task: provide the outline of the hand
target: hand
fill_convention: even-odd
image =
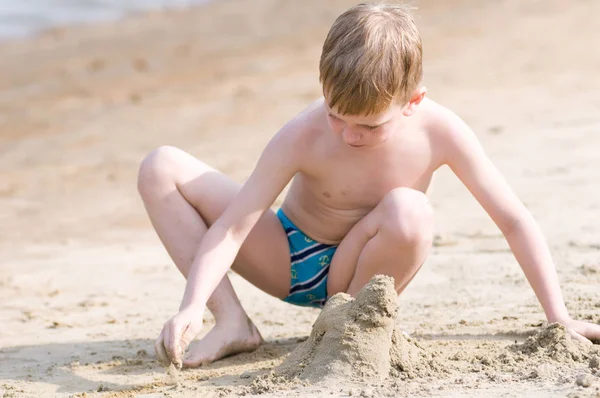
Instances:
[[[190,343],[198,335],[202,328],[204,308],[190,307],[181,311],[165,323],[161,332],[155,343],[155,349],[157,357],[160,363],[166,366],[173,364],[179,369],[181,369],[183,356]]]
[[[583,343],[588,344],[595,343],[600,344],[600,325],[595,324],[587,322],[576,320],[570,318],[565,321],[560,321],[567,329],[572,338]]]

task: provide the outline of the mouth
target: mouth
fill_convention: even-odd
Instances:
[[[351,144],[347,144],[350,146],[356,148],[362,147],[365,145],[359,145]]]

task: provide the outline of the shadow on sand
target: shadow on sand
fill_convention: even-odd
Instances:
[[[56,387],[47,389],[60,393],[72,393],[96,391],[138,391],[152,385],[163,386],[173,382],[163,366],[158,363],[154,351],[154,340],[145,339],[135,340],[115,340],[95,342],[81,342],[19,346],[0,349],[0,387],[12,386],[12,382],[41,383]],[[216,386],[240,386],[240,368],[250,363],[257,365],[248,373],[249,379],[270,369],[274,361],[279,362],[299,344],[305,337],[293,337],[284,339],[267,341],[254,352],[235,355],[196,369],[186,369],[179,376],[184,379],[206,382]]]

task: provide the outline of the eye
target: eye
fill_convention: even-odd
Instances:
[[[378,130],[377,129],[381,126],[364,126],[367,130],[372,131]]]

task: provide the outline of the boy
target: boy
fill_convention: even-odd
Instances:
[[[139,190],[154,228],[178,268],[188,280],[179,313],[166,322],[155,346],[160,361],[191,367],[209,363],[227,355],[256,349],[263,339],[243,309],[225,272],[229,267],[263,291],[296,305],[322,306],[327,298],[341,291],[354,295],[377,273],[393,276],[398,294],[408,285],[426,258],[432,242],[434,216],[425,194],[435,170],[447,164],[484,208],[503,233],[538,298],[549,321],[563,323],[574,338],[586,342],[600,338],[600,326],[571,319],[566,310],[549,250],[535,221],[486,156],[472,131],[451,111],[425,97],[426,89],[422,86],[421,39],[410,13],[400,5],[362,4],[349,9],[336,20],[325,41],[320,62],[320,76],[324,97],[311,105],[282,128],[267,145],[250,177],[242,187],[202,162],[177,149],[163,146],[144,159],[139,172]],[[216,325],[184,359],[185,349],[201,330],[205,306],[215,315]],[[276,214],[269,208],[290,180],[294,180],[280,210]]]

